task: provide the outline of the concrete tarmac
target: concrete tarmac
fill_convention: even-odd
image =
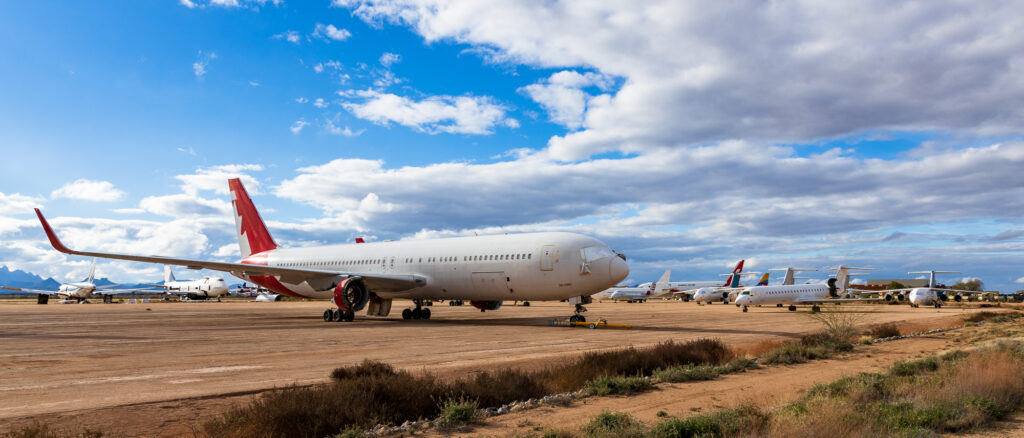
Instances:
[[[214,398],[296,384],[302,385],[325,381],[334,368],[368,359],[382,360],[404,369],[454,375],[505,366],[542,367],[573,353],[632,345],[643,346],[669,340],[683,341],[701,338],[718,338],[732,345],[750,344],[769,339],[788,339],[819,330],[820,324],[806,316],[806,311],[791,312],[778,308],[752,308],[748,314],[731,305],[698,306],[693,303],[651,301],[647,303],[593,303],[586,314],[589,319],[605,318],[611,323],[633,325],[632,330],[551,327],[548,320],[570,316],[570,306],[565,303],[534,303],[529,307],[507,306],[483,313],[471,306],[453,307],[443,303],[432,306],[433,318],[427,321],[402,321],[400,311],[412,303],[397,301],[387,319],[359,316],[351,323],[326,323],[320,318],[327,302],[91,304],[11,304],[0,301],[0,421],[188,398]],[[863,324],[895,321],[934,325],[977,310],[954,307],[912,309],[905,305],[842,305],[838,310],[863,312]]]

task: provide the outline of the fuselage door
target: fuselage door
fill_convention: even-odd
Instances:
[[[549,271],[553,270],[554,264],[556,260],[556,249],[555,245],[544,245],[541,252],[540,269],[543,271]]]

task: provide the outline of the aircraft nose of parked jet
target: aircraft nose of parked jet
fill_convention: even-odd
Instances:
[[[622,281],[629,275],[630,270],[626,261],[619,257],[612,257],[610,261],[609,270],[610,278],[611,282],[616,284]]]

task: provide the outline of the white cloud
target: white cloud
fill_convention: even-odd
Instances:
[[[348,137],[353,137],[361,135],[365,130],[354,131],[348,126],[340,127],[336,126],[332,120],[326,119],[324,125],[325,131],[331,134],[336,135],[340,135]]]
[[[1016,135],[1024,121],[1024,80],[1024,33],[1011,31],[1024,11],[1020,2],[966,3],[918,2],[893,9],[891,2],[876,0],[861,2],[707,2],[654,0],[626,7],[619,3],[507,1],[499,5],[471,0],[335,0],[332,5],[352,9],[354,15],[377,27],[386,22],[407,26],[429,42],[445,40],[466,44],[493,61],[552,68],[584,68],[622,81],[618,91],[588,101],[582,117],[578,117],[579,96],[542,96],[547,104],[575,102],[575,107],[552,105],[567,110],[555,119],[584,129],[549,139],[549,156],[574,161],[607,151],[635,152],[737,139],[783,143],[806,142],[880,129],[922,131],[942,129],[973,135]]]
[[[397,63],[401,61],[401,56],[398,54],[388,52],[384,52],[379,59],[379,63],[386,68],[390,68],[392,65]]]
[[[150,196],[142,199],[139,205],[141,209],[151,213],[178,218],[199,216],[230,217],[232,209],[230,202],[222,199],[216,199],[212,200],[199,197],[194,194],[181,194],[158,196]],[[227,185],[226,179],[222,184]]]
[[[297,134],[301,132],[303,128],[309,124],[309,123],[303,120],[298,120],[293,123],[289,129],[293,134]]]
[[[328,105],[323,98],[318,98],[314,101],[313,105],[318,108],[326,108]]]
[[[587,87],[596,86],[603,90],[608,89],[614,81],[600,74],[589,72],[583,74],[573,71],[562,71],[554,74],[546,80],[523,87],[519,91],[527,95],[542,106],[548,113],[551,120],[570,129],[578,129],[583,126],[584,116],[588,102],[595,97],[585,93],[582,89]],[[601,95],[602,101],[608,98],[608,95]]]
[[[117,209],[113,209],[112,211],[116,213],[123,214],[137,214],[146,212],[146,210],[142,208],[119,208]]]
[[[0,215],[29,214],[33,212],[33,208],[42,207],[43,198],[28,196],[16,193],[8,194],[0,193]]]
[[[285,40],[294,44],[298,44],[301,42],[301,38],[299,32],[292,30],[288,30],[288,31],[278,34],[272,36],[273,39],[281,39]]]
[[[344,107],[359,118],[383,125],[394,123],[432,134],[442,133],[465,134],[491,134],[495,126],[515,127],[519,124],[513,119],[506,117],[506,107],[495,102],[492,98],[485,96],[430,96],[419,101],[393,94],[369,90],[360,93],[362,101],[343,103]]]
[[[258,194],[260,190],[260,183],[246,172],[257,172],[263,170],[263,166],[256,164],[229,164],[198,168],[195,173],[175,176],[176,179],[182,182],[181,189],[185,194],[195,196],[202,191],[211,191],[224,195],[228,194],[227,180],[231,178],[240,178],[250,194]]]
[[[179,0],[179,3],[184,6],[191,9],[197,7],[197,5],[191,1],[189,0]]]
[[[51,193],[51,198],[56,199],[62,198],[100,202],[110,202],[118,200],[124,196],[124,192],[114,187],[112,183],[105,181],[95,181],[84,179],[79,179],[72,182],[66,183]]]
[[[325,62],[316,64],[313,68],[316,73],[320,73],[327,69],[331,69],[336,71],[340,71],[342,67],[341,63],[335,60]]]
[[[1016,278],[1015,283],[1024,283],[1024,277],[1021,277],[1017,279]]]
[[[253,87],[259,87],[261,84],[259,82],[255,81],[248,81],[249,85]]]
[[[351,32],[345,29],[336,27],[330,24],[325,25],[320,23],[317,23],[314,29],[313,36],[319,38],[326,40],[343,41],[351,37]]]
[[[204,8],[210,6],[226,8],[246,8],[254,10],[259,10],[259,8],[269,3],[275,6],[279,6],[283,4],[283,0],[193,0],[178,0],[180,4],[190,9],[197,8]]]
[[[195,149],[190,146],[187,148],[181,147],[175,148],[180,152],[185,153],[189,155],[195,156],[196,154]]]
[[[310,101],[306,98],[304,97],[300,97],[294,100],[297,103],[303,104],[308,102]]]
[[[197,55],[197,59],[192,65],[193,70],[196,77],[200,79],[204,77],[207,72],[207,68],[209,64],[212,60],[217,58],[216,53],[212,52],[207,52],[199,51]]]

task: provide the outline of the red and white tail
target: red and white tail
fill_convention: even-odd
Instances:
[[[240,257],[245,258],[253,254],[275,249],[277,247],[239,178],[233,178],[228,181],[231,194],[240,249]]]
[[[739,276],[742,272],[745,260],[740,260],[725,283],[720,287],[736,287],[738,284]]]

